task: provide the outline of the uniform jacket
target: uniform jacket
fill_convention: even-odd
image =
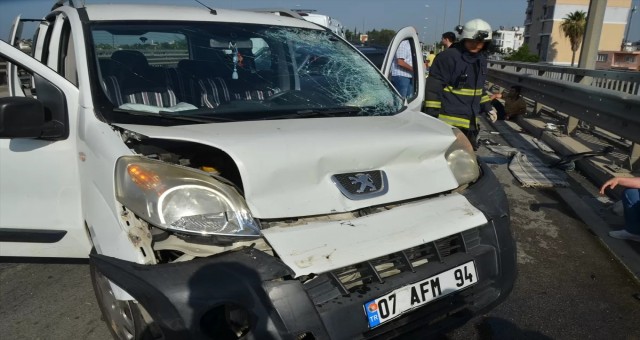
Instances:
[[[451,125],[466,129],[476,129],[475,118],[480,112],[487,112],[491,110],[490,98],[485,92],[483,87],[486,79],[487,67],[487,59],[483,52],[473,54],[468,52],[461,43],[457,43],[437,55],[431,68],[426,83],[425,103],[423,112],[439,118]]]

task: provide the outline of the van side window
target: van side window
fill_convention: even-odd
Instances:
[[[29,71],[23,68],[21,65],[12,63],[5,62],[1,57],[0,62],[7,67],[2,69],[0,75],[4,76],[7,71],[6,68],[13,67],[17,78],[17,83],[18,87],[16,90],[18,96],[22,96],[23,93],[25,97],[35,98],[36,96],[34,83],[33,78],[33,74]],[[9,95],[4,93],[0,93],[0,98]],[[4,78],[0,83],[0,84],[4,84]]]
[[[36,59],[40,60],[43,64],[48,65],[49,60],[54,52],[51,51],[54,50],[55,44],[52,44],[52,40],[54,37],[54,28],[57,17],[53,13],[46,18],[49,23],[48,29],[46,31],[43,37],[38,36],[38,39],[43,39],[42,44],[42,50],[41,54],[38,59],[38,54],[35,53]]]
[[[78,84],[77,68],[75,52],[75,45],[72,34],[70,22],[65,19],[61,34],[61,46],[59,51],[58,66],[58,73],[63,76],[72,83],[77,86]]]

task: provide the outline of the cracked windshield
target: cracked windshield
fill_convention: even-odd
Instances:
[[[403,108],[403,102],[372,64],[360,55],[350,46],[329,31],[288,27],[224,23],[151,25],[147,23],[107,24],[93,24],[92,29],[100,83],[103,89],[106,110],[116,114],[103,113],[117,122],[122,115],[158,116],[202,122],[315,117],[391,115]]]

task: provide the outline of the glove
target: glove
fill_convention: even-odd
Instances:
[[[492,121],[490,122],[496,122],[498,117],[497,115],[497,111],[494,109],[493,109],[487,113],[488,118]]]

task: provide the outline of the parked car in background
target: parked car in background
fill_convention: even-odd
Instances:
[[[416,91],[402,99],[387,79],[392,62],[389,56],[378,70],[349,44],[329,30],[311,22],[270,13],[158,5],[89,5],[59,1],[44,17],[35,36],[32,57],[15,48],[21,21],[16,18],[10,43],[0,41],[0,57],[9,62],[9,96],[0,99],[0,256],[52,258],[90,258],[90,273],[99,306],[115,339],[352,339],[401,336],[420,338],[459,324],[505,300],[515,281],[515,248],[505,194],[489,167],[478,159],[469,141],[459,130],[420,112],[424,96],[424,64],[415,60]],[[414,28],[401,29],[388,47],[392,57],[402,41],[408,41],[419,59],[419,39]]]
[[[353,45],[362,53],[377,67],[381,69],[384,61],[387,50],[386,47],[371,45]]]

